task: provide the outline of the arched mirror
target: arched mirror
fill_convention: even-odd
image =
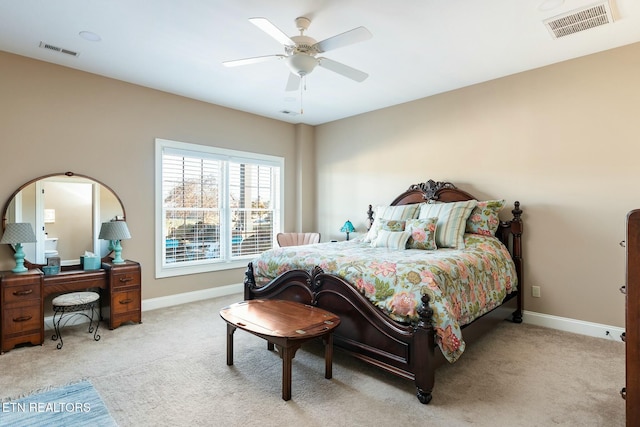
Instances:
[[[3,232],[6,223],[27,222],[31,224],[36,235],[37,243],[24,243],[25,263],[41,265],[47,264],[47,258],[53,256],[59,257],[63,266],[76,265],[80,263],[80,257],[87,252],[97,254],[102,258],[109,254],[108,242],[98,239],[101,223],[116,219],[125,219],[125,210],[119,198],[110,188],[98,181],[87,176],[67,172],[62,174],[45,175],[28,182],[15,191],[5,205],[3,213]]]

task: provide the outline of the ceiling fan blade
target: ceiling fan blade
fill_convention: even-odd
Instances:
[[[255,25],[276,40],[282,44],[286,46],[294,47],[296,43],[292,40],[282,31],[267,19],[265,18],[257,17],[255,18],[250,18],[249,21]]]
[[[255,57],[235,60],[225,61],[222,63],[224,66],[231,67],[245,65],[253,64],[257,63],[264,62],[276,59],[282,59],[286,58],[286,55],[276,54],[278,55],[271,55]]]
[[[296,91],[299,89],[301,80],[300,76],[297,75],[293,73],[289,73],[289,77],[286,86],[286,90],[287,92]]]
[[[364,81],[368,77],[367,73],[361,71],[338,62],[331,60],[327,58],[320,57],[318,64],[319,66],[330,70],[355,81],[360,82]]]
[[[326,39],[316,43],[314,46],[319,53],[325,52],[359,42],[372,38],[372,34],[366,28],[361,26],[351,30]]]

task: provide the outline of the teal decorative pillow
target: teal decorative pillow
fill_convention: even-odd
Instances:
[[[436,250],[437,246],[435,238],[438,218],[436,217],[425,219],[410,219],[406,221],[405,230],[410,233],[410,237],[407,243],[407,249]]]
[[[499,213],[503,208],[505,204],[505,200],[491,200],[478,202],[476,206],[467,220],[466,227],[466,232],[469,233],[494,236],[500,223],[499,217]]]
[[[410,236],[410,232],[404,231],[395,232],[384,230],[379,230],[375,240],[371,244],[372,247],[381,247],[398,250],[405,250],[406,248],[407,242]]]
[[[392,220],[382,219],[380,220],[381,228],[382,230],[391,231],[404,231],[405,229],[405,220]]]
[[[404,220],[417,217],[417,214],[421,204],[409,204],[411,205],[387,206],[379,206],[374,209],[374,221],[369,231],[363,240],[366,242],[372,242],[376,239],[378,231],[382,228],[381,223],[381,219],[392,220]]]
[[[438,221],[436,227],[436,243],[438,248],[455,248],[460,249],[464,248],[464,236],[467,220],[477,204],[477,200],[469,200],[471,201],[442,203],[427,203],[421,204],[421,209],[418,218],[425,219],[437,217]]]

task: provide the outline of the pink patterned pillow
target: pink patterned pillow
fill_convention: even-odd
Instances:
[[[405,225],[405,231],[409,232],[411,236],[408,241],[407,246],[408,249],[435,250],[437,249],[435,237],[436,233],[436,227],[438,220],[437,216],[426,219],[407,219]]]
[[[495,234],[500,222],[498,214],[503,208],[505,204],[505,200],[491,200],[478,202],[476,206],[467,220],[465,233],[469,233],[493,236]]]

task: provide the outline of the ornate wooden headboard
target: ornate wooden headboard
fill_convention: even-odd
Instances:
[[[408,189],[393,200],[390,205],[394,206],[399,205],[403,205],[419,203],[430,201],[452,202],[472,200],[476,199],[474,196],[462,190],[458,189],[455,185],[450,182],[445,182],[429,180],[425,182],[412,185]],[[374,214],[372,205],[369,205],[368,216],[370,229],[374,219],[373,216]]]

